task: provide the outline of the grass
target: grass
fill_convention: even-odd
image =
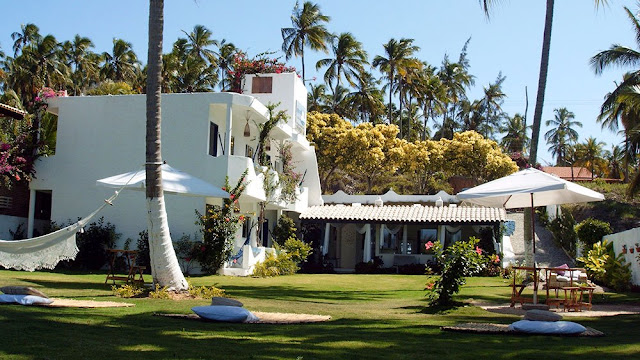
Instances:
[[[439,326],[467,322],[486,322],[509,323],[517,320],[515,316],[489,313],[475,306],[463,305],[447,309],[426,308],[423,289],[426,276],[380,275],[298,275],[265,279],[210,276],[191,278],[193,285],[215,285],[224,289],[228,295],[243,302],[249,310],[332,315],[332,320],[324,323],[287,325],[209,323],[151,316],[155,312],[190,313],[190,307],[207,304],[206,300],[119,299],[113,296],[109,286],[104,285],[104,274],[88,274],[0,271],[0,285],[26,285],[36,287],[53,297],[132,302],[136,307],[91,309],[25,307],[14,305],[0,306],[0,359],[61,359],[72,358],[109,359],[183,358],[188,359],[218,358],[231,359],[410,359],[433,358],[504,359],[605,358],[610,359],[636,357],[640,354],[640,343],[636,338],[640,328],[640,316],[619,316],[604,318],[578,318],[579,323],[606,332],[605,338],[565,338],[545,336],[501,336],[442,332]],[[495,278],[471,278],[458,296],[457,301],[479,300],[486,302],[504,303],[510,298],[506,280]],[[614,301],[639,302],[638,294],[617,294]]]

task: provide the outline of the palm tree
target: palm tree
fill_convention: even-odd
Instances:
[[[352,34],[347,32],[333,38],[331,46],[333,54],[333,58],[327,58],[319,60],[316,64],[316,69],[318,70],[323,67],[327,67],[324,77],[325,82],[333,89],[340,86],[340,81],[343,75],[349,84],[353,86],[355,83],[353,78],[358,78],[364,70],[364,65],[368,64],[366,51],[363,50],[361,43],[354,38]],[[332,84],[334,78],[336,82],[335,88]]]
[[[381,72],[385,73],[388,83],[386,86],[389,91],[389,110],[388,120],[390,124],[393,123],[392,102],[392,95],[395,89],[396,76],[399,69],[409,62],[414,53],[421,49],[413,44],[414,39],[401,38],[399,41],[393,38],[383,45],[384,51],[384,55],[377,55],[372,62],[372,66],[380,69]]]
[[[383,101],[383,93],[378,89],[379,80],[375,79],[371,73],[365,71],[356,79],[358,80],[355,86],[355,90],[347,95],[347,102],[349,107],[356,109],[360,115],[360,121],[365,122],[379,122],[380,117],[384,115],[385,109]]]
[[[183,30],[187,37],[186,51],[188,56],[191,56],[201,60],[209,64],[216,65],[216,53],[208,47],[214,45],[218,46],[218,42],[212,38],[212,32],[203,25],[196,25],[192,32],[188,33]]]
[[[611,151],[605,151],[605,157],[608,163],[608,168],[609,172],[608,177],[615,179],[621,179],[624,173],[623,169],[623,165],[625,162],[625,151],[621,146],[617,145],[612,145]]]
[[[512,117],[508,117],[506,122],[499,131],[506,134],[501,141],[501,145],[508,153],[521,153],[525,152],[525,148],[529,145],[530,140],[527,134],[527,130],[531,127],[526,125],[526,122],[523,116],[519,114],[516,114]]]
[[[486,138],[492,136],[495,131],[501,127],[501,121],[504,116],[501,106],[506,95],[502,90],[502,84],[506,78],[500,71],[494,83],[488,86],[483,88],[484,92],[484,97],[480,101],[480,107],[485,111],[484,122],[479,127],[480,133]]]
[[[104,77],[115,81],[121,81],[130,82],[139,70],[138,66],[139,64],[138,59],[132,48],[132,44],[121,39],[114,38],[112,53],[105,52],[102,54],[104,63],[101,70]]]
[[[180,269],[170,235],[163,195],[161,166],[162,162],[161,145],[161,116],[162,48],[164,0],[150,0],[149,23],[148,71],[147,82],[146,109],[147,122],[146,127],[146,194],[149,243],[152,276],[155,284],[169,287],[175,290],[185,290],[188,285]]]
[[[445,111],[443,115],[443,121],[440,130],[436,136],[438,138],[452,138],[457,125],[455,121],[455,115],[457,111],[457,104],[466,98],[466,88],[474,84],[474,78],[468,71],[468,62],[466,59],[466,48],[469,40],[467,40],[462,51],[458,62],[451,62],[446,54],[438,74],[443,85],[446,89],[446,101],[444,105]]]
[[[293,56],[300,56],[302,61],[302,82],[306,84],[305,75],[304,48],[308,45],[312,50],[319,51],[327,51],[327,42],[330,38],[330,34],[323,23],[329,23],[330,17],[322,14],[319,5],[306,0],[301,10],[297,1],[294,7],[291,18],[292,23],[292,27],[281,29],[283,41],[282,49],[288,61]]]
[[[84,89],[90,85],[91,81],[98,81],[98,57],[89,49],[94,47],[93,42],[87,37],[83,37],[79,35],[75,35],[74,40],[63,43],[63,47],[67,60],[67,64],[72,72],[73,92],[76,95],[80,95]]]
[[[564,107],[562,108],[554,109],[555,116],[554,119],[548,120],[545,122],[546,126],[552,126],[552,128],[544,134],[545,139],[550,146],[549,151],[558,158],[556,159],[557,166],[565,166],[569,165],[573,166],[571,162],[568,161],[569,149],[578,140],[578,133],[575,129],[575,127],[582,127],[582,123],[574,120],[575,118],[575,114]]]
[[[60,51],[61,46],[52,34],[38,39],[37,41],[22,49],[22,53],[20,59],[25,61],[21,64],[27,67],[32,74],[35,75],[34,84],[39,87],[45,86],[54,87],[59,87],[67,82],[68,69],[60,57]]]
[[[217,45],[218,49],[217,54],[217,62],[219,71],[220,89],[222,91],[228,90],[225,85],[225,81],[228,77],[228,74],[231,69],[235,55],[236,55],[238,50],[233,43],[227,43],[225,39],[222,39]]]
[[[552,24],[553,22],[554,0],[546,0],[546,6],[545,23],[543,35],[543,42],[539,75],[538,88],[532,128],[531,145],[529,160],[530,164],[535,165],[537,161],[537,154],[539,139],[540,128],[542,119],[542,113],[544,102],[548,69],[550,49]],[[491,8],[495,3],[499,3],[501,0],[478,0],[483,8],[485,15],[489,18]],[[597,8],[601,4],[606,4],[608,0],[593,0]]]
[[[423,128],[422,141],[426,140],[428,128],[427,123],[429,119],[434,119],[436,115],[444,113],[444,105],[447,94],[446,93],[446,89],[440,78],[435,73],[436,68],[424,63],[422,76],[420,77],[418,101],[423,105],[423,117],[424,123]]]
[[[41,39],[41,35],[39,33],[39,28],[33,24],[29,23],[25,25],[21,25],[21,32],[13,32],[11,35],[12,40],[14,40],[13,48],[14,52],[14,57],[17,57],[19,51],[28,45],[36,42]]]
[[[598,141],[593,137],[589,137],[584,143],[576,145],[576,160],[583,166],[590,168],[592,175],[591,179],[594,179],[596,172],[596,168],[601,169],[606,166],[603,156],[603,148],[606,144],[603,142]],[[604,171],[598,171],[601,176]]]
[[[326,86],[323,84],[313,85],[312,83],[310,86],[310,90],[308,93],[308,111],[310,112],[314,111],[324,113],[329,113],[329,107],[327,104],[328,95],[326,93]]]

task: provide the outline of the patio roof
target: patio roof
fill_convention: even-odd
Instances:
[[[0,104],[0,116],[6,116],[14,118],[19,120],[23,119],[26,113],[26,112],[11,106],[1,103]]]
[[[308,207],[300,216],[300,220],[308,222],[326,222],[393,223],[432,223],[445,224],[458,223],[481,224],[493,223],[506,221],[506,211],[501,208],[475,207],[469,206],[445,206],[441,207],[416,205],[376,206],[364,206],[324,205]]]

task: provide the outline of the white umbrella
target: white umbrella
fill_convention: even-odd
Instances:
[[[228,198],[230,194],[218,187],[184,172],[171,167],[167,164],[161,165],[162,177],[163,191],[174,194],[179,194],[187,196],[202,197]],[[145,190],[146,174],[144,169],[139,170],[125,173],[97,180],[97,185],[115,188],[122,188],[136,190]]]
[[[584,187],[538,170],[529,168],[458,193],[458,198],[472,203],[489,207],[519,208],[543,206],[596,201],[604,201],[604,195]],[[535,221],[532,209],[533,260],[535,269]],[[534,304],[538,295],[534,291]]]

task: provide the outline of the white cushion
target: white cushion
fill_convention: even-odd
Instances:
[[[14,303],[24,305],[46,305],[51,304],[54,300],[33,295],[12,295],[4,294],[0,296],[0,303]]]
[[[509,330],[512,330],[526,333],[541,334],[579,334],[587,330],[585,327],[577,323],[566,321],[556,321],[554,322],[542,321],[520,320],[509,325]]]
[[[555,279],[559,282],[570,282],[571,280],[570,278],[565,276],[559,275]]]
[[[215,306],[203,306],[193,307],[191,310],[201,317],[210,320],[226,322],[244,322],[248,319],[258,319],[247,309],[235,306],[221,306],[217,305]]]

